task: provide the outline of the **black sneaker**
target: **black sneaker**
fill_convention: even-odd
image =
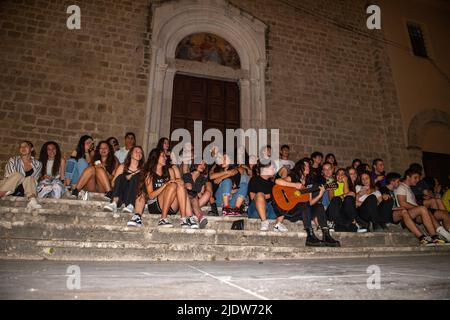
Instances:
[[[191,224],[190,223],[189,218],[183,218],[181,221],[180,226],[181,224],[181,228],[190,228]]]
[[[79,190],[75,188],[71,191],[71,195],[75,197],[76,198],[78,198],[79,192]]]
[[[166,219],[161,219],[158,223],[158,227],[171,228],[174,226]]]
[[[108,192],[107,191],[104,195],[105,199],[110,200],[112,200],[113,196],[112,194],[114,193],[111,191]]]
[[[209,216],[219,216],[218,209],[217,211],[217,206],[214,202],[212,205],[211,203],[211,208],[209,212],[208,213]]]
[[[134,214],[132,218],[127,222],[127,226],[141,227],[142,225],[142,223],[141,216],[137,214]]]

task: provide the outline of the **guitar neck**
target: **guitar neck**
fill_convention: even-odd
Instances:
[[[318,185],[313,185],[311,187],[299,190],[301,194],[312,193],[320,190],[320,186]],[[327,190],[331,189],[333,188],[333,184],[327,184],[323,187]]]

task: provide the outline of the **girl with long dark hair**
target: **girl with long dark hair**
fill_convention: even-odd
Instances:
[[[124,206],[122,212],[133,213],[139,185],[141,180],[142,170],[145,162],[142,147],[138,146],[134,146],[130,150],[123,164],[119,165],[116,171],[112,181],[113,186],[112,199],[110,204],[104,206],[104,210],[114,212],[116,212],[118,207]]]
[[[192,216],[192,211],[186,190],[182,179],[177,178],[173,169],[168,166],[166,152],[155,147],[149,154],[148,158],[144,166],[141,181],[138,190],[138,196],[135,203],[135,213],[127,225],[140,227],[142,224],[142,215],[147,200],[149,200],[148,208],[149,214],[160,214],[161,218],[158,223],[158,227],[174,227],[167,218],[169,214],[175,214],[179,208],[182,218],[181,227],[199,228],[198,224]]]
[[[65,167],[66,163],[64,158],[62,156],[59,144],[53,141],[48,141],[41,147],[39,160],[42,164],[41,176],[40,181],[37,187],[38,197],[41,198],[49,197],[59,199],[63,195],[65,191],[63,182],[65,178]]]
[[[114,155],[112,146],[106,141],[100,141],[95,150],[93,158],[93,164],[86,169],[84,171],[75,187],[72,191],[72,195],[78,196],[79,192],[84,189],[88,192],[100,192],[105,193],[105,196],[111,199],[112,195],[112,191],[111,182],[119,163]]]
[[[309,202],[303,203],[299,203],[292,211],[286,214],[295,217],[302,216],[303,224],[307,233],[306,246],[340,246],[339,242],[331,237],[329,228],[328,227],[325,209],[321,201],[325,191],[324,187],[320,185],[319,191],[311,194]],[[284,185],[282,184],[289,183],[299,184],[304,188],[313,186],[313,180],[310,174],[311,166],[311,162],[309,158],[303,158],[297,162],[286,178],[277,180],[277,184]],[[311,221],[316,218],[321,229],[323,237],[322,241],[318,239],[314,233]]]
[[[224,216],[234,216],[241,215],[241,210],[240,208],[246,199],[247,195],[249,177],[244,173],[244,169],[240,170],[239,166],[231,165],[231,158],[226,154],[222,155],[210,173],[210,178],[218,187],[215,193],[216,204],[218,207],[222,206],[222,212]]]
[[[71,156],[67,161],[65,172],[65,184],[69,189],[77,184],[82,174],[93,162],[92,162],[94,154],[94,141],[92,137],[88,135],[83,135],[79,140],[76,149],[72,151]]]
[[[331,153],[330,153],[325,156],[324,162],[328,162],[332,164],[333,170],[334,174],[338,168],[338,164],[335,155]]]
[[[372,223],[373,231],[383,231],[387,228],[386,223],[390,221],[386,221],[385,217],[387,217],[392,210],[393,203],[393,199],[383,200],[382,195],[375,187],[375,183],[369,171],[364,171],[358,178],[356,188],[356,204],[360,217],[366,221]]]
[[[170,151],[171,153],[170,147],[170,143],[168,138],[167,137],[164,137],[160,138],[157,144],[157,148],[165,152],[166,156],[169,157],[170,157]]]

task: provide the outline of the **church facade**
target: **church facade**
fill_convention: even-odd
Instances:
[[[419,61],[407,49],[398,54],[395,44],[409,45],[408,33],[399,34],[397,29],[404,26],[403,15],[387,1],[374,1],[381,9],[382,29],[367,29],[367,1],[257,0],[79,1],[81,22],[80,29],[68,29],[66,8],[73,3],[65,1],[19,1],[3,1],[0,5],[1,36],[0,55],[1,70],[0,105],[0,173],[9,156],[16,154],[20,140],[31,140],[38,150],[47,139],[59,142],[65,154],[74,149],[81,134],[89,134],[99,141],[115,135],[123,145],[124,132],[135,131],[138,143],[148,152],[160,137],[167,136],[177,127],[192,130],[194,121],[202,121],[204,128],[280,129],[280,144],[289,144],[293,159],[305,156],[316,150],[335,154],[339,164],[348,165],[354,157],[369,161],[377,157],[385,159],[387,168],[402,172],[410,162],[421,161],[422,151],[450,153],[444,144],[434,140],[450,141],[450,94],[448,77],[450,65],[445,61],[450,49],[438,40],[432,49],[433,61],[438,67]],[[438,37],[449,39],[444,16],[450,10],[447,5],[437,0],[433,6],[416,0],[407,2],[420,7],[411,13],[412,20],[429,19],[437,23]],[[431,83],[421,86],[411,80],[411,75],[428,77]],[[436,134],[423,140],[423,129],[437,124]],[[412,61],[408,66],[402,53]],[[421,87],[422,92],[407,89]],[[432,12],[434,18],[422,15]],[[419,100],[421,105],[410,107]]]

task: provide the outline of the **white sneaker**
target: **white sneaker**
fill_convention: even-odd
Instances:
[[[131,204],[129,204],[129,205],[123,208],[122,211],[123,212],[129,213],[133,213],[134,211],[134,206]]]
[[[330,231],[334,232],[335,230],[335,223],[331,221],[327,221],[327,225]]]
[[[261,223],[260,231],[268,231],[269,229],[269,221],[267,220],[263,221]]]
[[[357,229],[357,233],[366,233],[367,231],[367,229],[366,228],[362,228],[358,223],[356,223]]]
[[[114,213],[117,212],[117,204],[114,202],[108,204],[103,207],[104,211],[109,211]],[[131,211],[130,213],[132,213]]]
[[[436,231],[439,235],[443,237],[447,242],[450,242],[450,233],[447,231],[446,231],[444,227],[441,226],[437,228]]]
[[[87,192],[86,190],[82,197],[83,202],[84,201],[88,201],[90,199],[89,194],[88,190]]]
[[[273,230],[277,232],[287,232],[288,230],[284,224],[282,223],[276,223],[276,225],[275,225]]]
[[[40,209],[43,207],[37,202],[36,198],[31,198],[27,205],[27,208],[30,209]]]

